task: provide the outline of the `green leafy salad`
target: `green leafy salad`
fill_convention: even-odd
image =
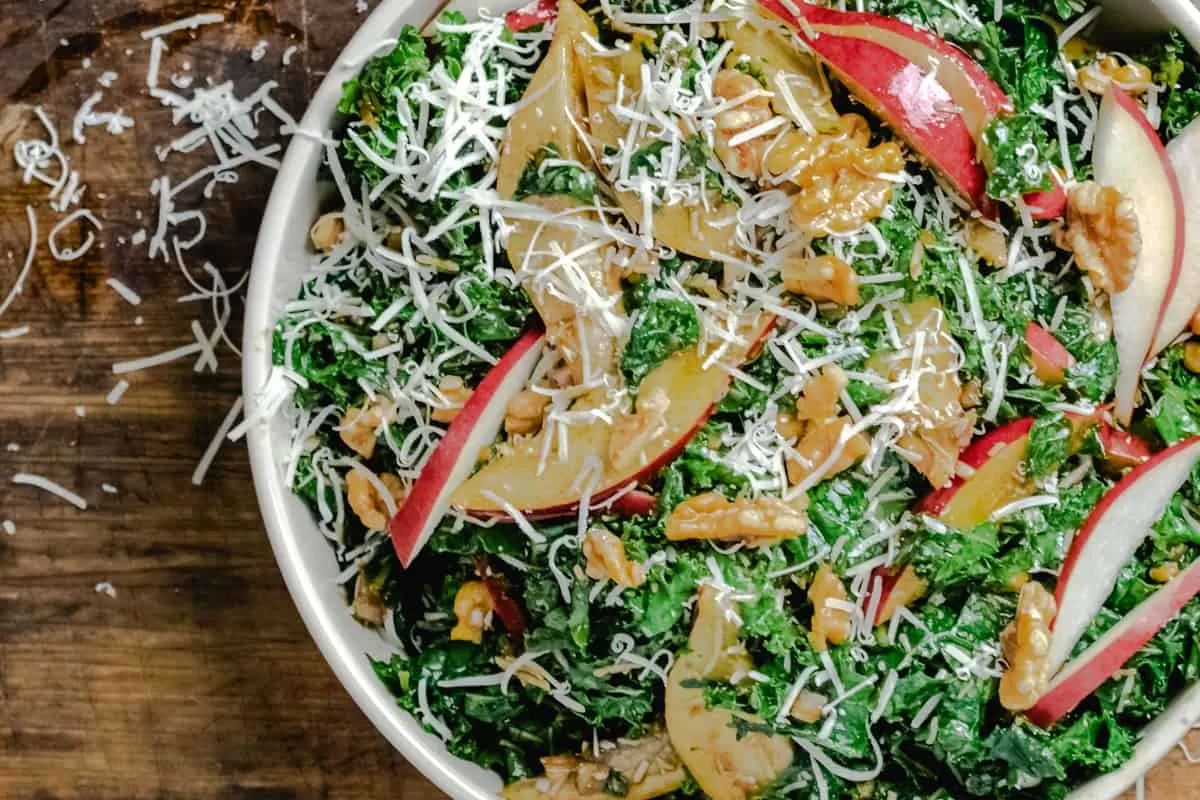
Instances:
[[[1097,9],[1077,0],[861,0],[857,3],[717,0],[546,0],[503,17],[446,12],[424,32],[407,27],[343,87],[344,126],[325,144],[329,210],[313,224],[311,271],[274,331],[274,379],[293,429],[286,476],[330,541],[355,618],[379,631],[395,654],[372,665],[399,703],[454,754],[500,775],[505,798],[1060,798],[1131,761],[1145,727],[1200,678],[1200,407],[1200,344],[1186,340],[1200,299],[1200,266],[1185,235],[1200,207],[1192,120],[1200,113],[1200,60],[1178,34],[1106,50]]]

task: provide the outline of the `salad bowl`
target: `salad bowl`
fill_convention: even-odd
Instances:
[[[388,636],[361,626],[352,616],[339,583],[339,569],[307,505],[292,494],[284,465],[291,445],[289,424],[274,413],[283,399],[273,371],[272,334],[286,304],[300,289],[308,256],[308,229],[323,209],[330,189],[318,180],[329,138],[341,119],[337,110],[344,82],[353,78],[367,59],[379,53],[404,24],[423,28],[449,6],[471,16],[481,9],[496,12],[510,10],[474,0],[454,0],[453,4],[424,0],[383,0],[353,37],[316,92],[294,135],[270,198],[255,253],[246,306],[243,379],[248,425],[247,436],[257,494],[269,537],[285,581],[309,631],[338,678],[371,722],[404,756],[441,789],[458,800],[485,800],[496,796],[503,785],[497,775],[451,755],[439,739],[424,730],[377,677],[368,657],[386,660],[395,649]],[[1132,759],[1119,769],[1074,790],[1072,800],[1116,798],[1163,757],[1200,721],[1200,684],[1185,691],[1145,731]],[[1200,11],[1188,0],[1110,0],[1100,18],[1107,36],[1139,36],[1175,26],[1194,47],[1200,46]]]

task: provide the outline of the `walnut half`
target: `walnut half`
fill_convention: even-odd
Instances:
[[[1126,290],[1132,281],[1142,244],[1139,223],[1133,203],[1117,189],[1090,181],[1071,188],[1068,193],[1067,224],[1058,237],[1059,246],[1074,253],[1078,264],[1092,279],[1096,287],[1111,295]]]

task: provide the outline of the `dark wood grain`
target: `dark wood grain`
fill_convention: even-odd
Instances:
[[[191,318],[207,319],[202,309],[174,302],[187,288],[181,275],[129,243],[134,231],[153,222],[150,181],[160,169],[187,174],[186,158],[157,162],[153,149],[174,137],[169,113],[145,94],[144,77],[149,49],[139,30],[203,11],[222,11],[226,24],[172,36],[166,70],[233,81],[244,91],[271,77],[282,105],[297,114],[360,19],[353,0],[202,0],[0,0],[0,121],[22,106],[43,105],[67,139],[71,117],[107,69],[119,74],[101,107],[122,107],[136,117],[136,127],[119,138],[93,128],[86,145],[65,147],[89,188],[86,203],[104,220],[103,244],[71,264],[54,262],[42,244],[24,293],[0,322],[0,329],[27,323],[29,335],[0,342],[0,519],[14,520],[16,535],[0,537],[0,798],[422,798],[439,796],[373,729],[352,703],[312,645],[283,587],[258,516],[243,447],[225,446],[202,489],[190,485],[192,469],[239,390],[237,360],[224,352],[217,374],[192,372],[190,359],[128,377],[132,386],[118,406],[107,405],[112,363],[188,344]],[[232,279],[246,268],[272,174],[247,168],[237,186],[222,186],[205,206],[211,224],[208,239],[190,255],[197,264],[208,259]],[[12,285],[28,243],[24,206],[34,206],[42,235],[62,216],[49,208],[44,187],[22,185],[11,161],[11,132],[0,127],[0,143],[7,139],[0,168],[0,297]],[[1148,782],[1150,800],[1200,798],[1199,775],[1177,752]],[[92,505],[85,513],[8,479],[19,470],[41,473],[79,491]],[[114,275],[142,293],[145,302],[133,309],[104,285]],[[255,64],[248,52],[261,39],[268,43],[267,57]],[[298,46],[290,67],[279,64],[284,48]],[[115,599],[94,591],[105,580],[117,589]]]

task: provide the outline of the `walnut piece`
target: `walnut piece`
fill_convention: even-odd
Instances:
[[[477,644],[481,642],[483,632],[491,628],[491,615],[495,607],[491,593],[483,581],[474,580],[463,583],[456,594],[453,608],[458,622],[450,632],[451,640],[472,642]]]
[[[839,607],[840,602],[848,602],[848,595],[843,583],[828,563],[824,563],[819,569],[808,588],[808,595],[813,607],[813,613],[809,638],[813,648],[819,652],[827,649],[829,644],[837,645],[845,642],[850,638],[853,622],[851,614],[847,609]]]
[[[731,69],[721,69],[712,80],[712,95],[724,101],[734,101],[734,105],[716,116],[714,133],[715,153],[732,175],[749,179],[757,179],[761,174],[763,155],[771,140],[770,136],[759,136],[732,146],[730,139],[768,121],[775,116],[770,103],[771,94],[763,89],[755,78],[745,73]]]
[[[1131,283],[1141,249],[1141,237],[1138,218],[1132,202],[1117,189],[1089,181],[1071,188],[1068,193],[1067,223],[1058,236],[1058,246],[1074,253],[1078,264],[1091,278],[1097,288],[1111,295],[1125,290]]]
[[[379,401],[372,405],[349,409],[342,418],[338,427],[339,435],[343,442],[364,459],[369,459],[373,454],[377,438],[377,432],[381,425],[391,421],[392,413],[389,404]]]
[[[351,509],[368,530],[381,531],[387,528],[390,516],[386,499],[380,496],[378,488],[360,470],[351,468],[345,476],[347,502]],[[406,497],[406,490],[402,482],[397,476],[387,473],[378,475],[379,480],[388,491],[396,506],[401,505]]]
[[[1007,266],[1008,258],[1008,242],[1003,228],[994,223],[971,219],[967,222],[965,232],[967,246],[987,264],[1001,270]]]
[[[830,700],[823,695],[814,692],[802,691],[793,703],[789,711],[791,717],[805,723],[815,723],[821,721],[823,709]]]
[[[1001,704],[1010,711],[1024,711],[1032,708],[1046,688],[1050,678],[1049,664],[1050,636],[1051,625],[1057,611],[1054,597],[1038,582],[1030,581],[1021,588],[1016,618],[1001,634],[1001,645],[1008,667],[1000,682],[999,693]]]
[[[611,532],[597,528],[589,530],[583,542],[582,548],[586,561],[586,575],[595,580],[610,580],[619,585],[629,588],[635,588],[643,584],[646,578],[645,573],[641,565],[628,559],[622,540]]]
[[[840,366],[832,364],[825,367],[820,374],[806,384],[800,397],[795,400],[795,414],[780,416],[775,427],[785,439],[796,441],[793,451],[787,454],[786,465],[789,481],[793,485],[802,482],[823,465],[837,450],[838,456],[823,473],[824,477],[831,477],[851,467],[865,456],[869,448],[868,438],[861,433],[848,434],[847,428],[852,424],[848,417],[840,416],[840,397],[850,381]]]
[[[504,424],[505,431],[510,436],[535,434],[541,429],[546,408],[550,401],[549,397],[530,390],[522,390],[508,403]]]
[[[785,289],[790,292],[806,296],[817,301],[827,301],[847,306],[856,306],[859,302],[858,278],[852,267],[845,261],[832,254],[812,257],[789,257],[782,266],[781,273]]]
[[[645,449],[666,431],[666,413],[670,406],[670,398],[665,389],[658,387],[638,397],[636,408],[633,412],[623,412],[614,419],[612,434],[609,443],[608,460],[613,469],[621,470],[641,463]]]
[[[473,390],[466,386],[462,378],[455,376],[445,376],[437,387],[444,400],[444,405],[435,406],[431,413],[432,419],[437,422],[447,424],[454,420],[472,395]]]
[[[331,252],[340,241],[346,230],[346,223],[342,212],[331,212],[323,215],[314,222],[310,229],[310,240],[314,248],[321,252]]]
[[[831,464],[822,471],[822,477],[828,478],[845,471],[864,458],[869,449],[869,439],[861,432],[850,434],[848,430],[852,423],[849,417],[843,416],[837,418],[817,420],[807,423],[803,434],[791,452],[786,455],[786,465],[789,482],[793,485],[800,483],[822,467],[836,451],[837,455]]]
[[[771,497],[746,498],[730,501],[718,492],[709,492],[685,500],[672,511],[667,523],[667,538],[673,541],[696,540],[741,541],[752,547],[770,544],[797,537],[806,531],[808,522],[805,512],[807,497],[793,504]]]

